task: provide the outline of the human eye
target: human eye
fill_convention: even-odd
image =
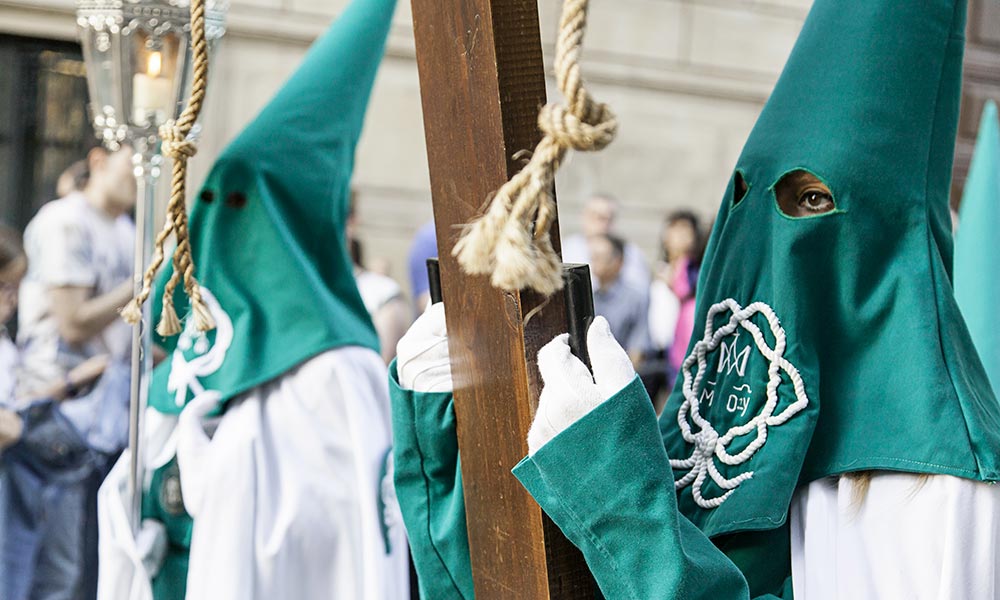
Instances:
[[[810,172],[802,169],[798,169],[785,174],[773,187],[774,194],[779,210],[784,214],[792,218],[814,217],[836,211],[837,207],[833,192],[828,185],[817,176]]]
[[[817,214],[828,212],[835,208],[834,201],[831,194],[822,190],[814,189],[809,189],[800,194],[798,201],[798,205],[801,209],[810,213]]]

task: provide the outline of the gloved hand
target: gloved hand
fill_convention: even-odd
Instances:
[[[544,385],[538,408],[528,436],[529,452],[533,454],[539,448],[605,400],[616,394],[634,379],[635,371],[627,353],[613,337],[606,319],[597,317],[588,331],[588,348],[594,370],[593,378],[582,362],[570,353],[568,333],[558,336],[539,351],[538,362]],[[453,390],[443,302],[429,306],[397,345],[397,371],[401,387],[418,392],[449,392]]]
[[[445,318],[444,303],[436,303],[429,306],[400,340],[397,346],[397,372],[401,388],[419,392],[449,392],[453,391]]]
[[[571,353],[568,334],[559,335],[539,351],[538,362],[540,373],[544,384],[536,414],[528,435],[529,454],[533,454],[554,437],[602,403],[631,383],[635,376],[634,368],[626,352],[614,338],[606,319],[598,315],[588,330],[587,343],[593,370],[593,377],[581,360]]]

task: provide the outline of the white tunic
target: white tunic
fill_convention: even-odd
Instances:
[[[356,599],[360,600],[409,599],[406,543],[394,497],[388,499],[389,509],[384,511],[381,494],[385,459],[392,444],[386,371],[380,357],[370,350],[349,346],[320,354],[288,373],[237,398],[226,411],[210,441],[182,414],[177,443],[185,504],[194,519],[186,600]],[[100,600],[117,600],[136,596],[110,595],[111,589]],[[389,545],[384,534],[387,520]]]
[[[1000,486],[942,475],[931,476],[922,482],[920,476],[904,473],[876,473],[863,503],[856,502],[850,479],[823,479],[810,484],[794,495],[790,515],[794,600],[1000,600]]]

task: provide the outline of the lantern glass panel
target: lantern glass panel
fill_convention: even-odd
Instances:
[[[141,128],[161,125],[168,120],[176,117],[180,109],[180,102],[183,89],[183,71],[179,69],[184,61],[180,55],[181,40],[177,34],[172,31],[158,35],[154,35],[143,29],[138,29],[133,36],[132,44],[134,49],[133,66],[131,73],[131,101],[128,105],[131,111],[132,123]]]
[[[124,139],[127,129],[128,116],[123,111],[122,88],[120,84],[120,71],[117,62],[121,54],[119,43],[119,31],[116,25],[111,26],[102,19],[91,17],[92,25],[81,29],[81,45],[87,70],[87,78],[91,109],[95,127],[108,144]]]
[[[189,47],[190,29],[189,3],[185,0],[78,0],[77,22],[87,68],[93,124],[107,146],[114,147],[126,140],[152,150],[156,147],[158,128],[171,119],[177,119],[186,105],[191,86],[192,53]],[[225,32],[224,19],[227,5],[225,1],[207,0],[205,30],[210,52]]]

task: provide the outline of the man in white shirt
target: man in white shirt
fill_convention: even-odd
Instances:
[[[411,324],[411,309],[406,300],[400,285],[393,279],[387,275],[366,267],[363,255],[362,245],[357,234],[359,223],[356,208],[356,193],[352,189],[347,221],[345,230],[349,254],[354,267],[354,277],[366,309],[370,316],[379,338],[380,350],[383,359],[387,365],[396,357],[396,346]]]
[[[25,248],[30,266],[21,288],[18,341],[22,348],[23,372],[19,382],[19,396],[30,395],[34,388],[65,376],[68,371],[88,358],[98,354],[109,354],[113,359],[127,361],[130,349],[130,327],[118,319],[118,311],[132,296],[131,282],[134,224],[129,214],[135,206],[136,190],[131,161],[131,149],[126,147],[114,153],[97,147],[88,154],[89,180],[82,192],[75,191],[42,207],[25,230]]]

